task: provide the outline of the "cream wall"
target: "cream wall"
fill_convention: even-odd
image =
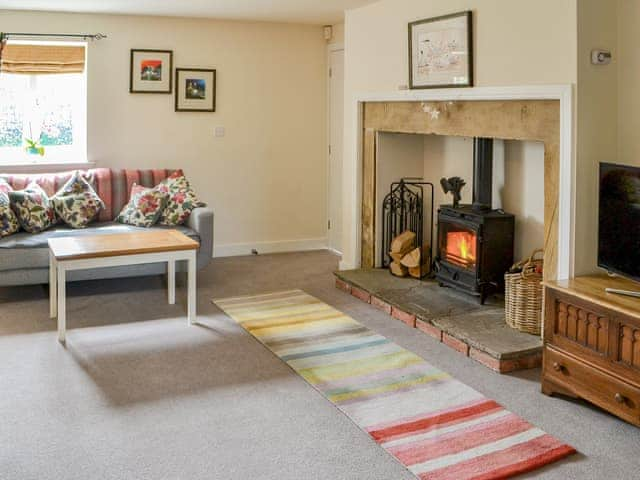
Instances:
[[[617,8],[618,1],[580,0],[577,7],[578,29],[578,40],[577,57],[578,61],[576,182],[578,187],[576,191],[576,247],[575,252],[576,274],[590,273],[597,270],[597,242],[598,222],[597,218],[599,191],[598,171],[600,162],[618,162],[618,67],[626,62],[618,59],[617,38],[618,27]],[[591,65],[590,53],[595,48],[612,50],[613,56],[612,64],[605,66]],[[636,19],[640,9],[636,8]],[[636,43],[634,50],[638,48]],[[626,109],[626,105],[620,105]]]
[[[345,194],[343,236],[344,254],[342,268],[357,266],[355,222],[347,213],[355,211],[358,200],[355,194],[357,173],[354,124],[356,117],[354,106],[354,95],[364,92],[392,92],[407,84],[407,25],[410,21],[471,9],[474,13],[474,27],[475,85],[481,86],[548,84],[575,84],[577,80],[576,52],[577,48],[576,0],[541,0],[534,2],[527,0],[434,0],[427,2],[420,0],[382,0],[371,5],[347,11],[345,17],[345,119],[344,188]]]
[[[325,246],[326,228],[326,43],[320,26],[132,16],[84,15],[0,11],[0,31],[55,32],[100,32],[108,35],[108,39],[90,44],[88,66],[88,158],[100,167],[157,168],[182,167],[199,194],[215,211],[216,250],[218,254],[250,253],[252,248],[264,251],[314,248]],[[174,95],[129,95],[129,52],[131,48],[170,49],[174,51],[174,66],[217,68],[217,109],[216,113],[174,113]],[[225,126],[227,135],[222,138],[214,138],[215,126]]]
[[[336,24],[332,26],[332,32],[333,34],[331,39],[328,44],[344,44],[344,23],[339,23],[341,24]]]
[[[640,166],[640,142],[638,132],[640,132],[640,92],[638,86],[640,82],[640,31],[638,27],[640,20],[640,3],[636,0],[618,0],[618,39],[617,57],[618,73],[618,139],[619,163]]]

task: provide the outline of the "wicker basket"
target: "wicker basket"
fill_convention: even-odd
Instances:
[[[523,269],[516,273],[505,273],[505,307],[506,321],[509,326],[523,332],[537,335],[541,335],[542,303],[542,272],[543,260],[535,257],[539,254],[543,253],[543,249],[536,249],[529,258],[514,265],[511,269]]]

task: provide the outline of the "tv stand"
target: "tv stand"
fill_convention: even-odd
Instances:
[[[609,293],[609,289],[628,291],[638,290],[640,286],[632,281],[620,278],[613,278],[602,275],[578,277],[564,281],[545,282],[545,307],[542,392],[548,395],[560,394],[583,398],[631,423],[640,426],[640,298]]]

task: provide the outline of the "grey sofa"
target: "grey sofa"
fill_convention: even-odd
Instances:
[[[95,175],[97,169],[87,171],[88,177],[92,179],[98,193],[108,205],[108,210],[99,221],[91,224],[85,229],[72,229],[61,225],[57,225],[41,233],[31,234],[22,231],[0,239],[0,286],[10,286],[48,283],[49,273],[49,256],[47,242],[49,238],[69,236],[104,235],[133,231],[173,228],[200,242],[200,247],[197,254],[197,268],[202,269],[211,261],[213,250],[214,212],[208,208],[195,208],[185,225],[174,227],[155,226],[149,229],[120,224],[109,220],[117,214],[128,199],[126,192],[130,191],[126,173],[131,171],[120,170],[109,171],[109,182],[99,181]],[[157,275],[166,273],[166,263],[153,264],[74,271],[68,273],[68,281],[115,278],[135,276]],[[137,171],[137,183],[150,187],[155,185],[159,177],[158,170]],[[14,188],[23,186],[32,178],[16,178],[16,176],[0,175],[0,178],[8,179]],[[53,186],[49,185],[49,191],[53,190],[65,181],[69,174],[56,174]],[[177,262],[176,271],[187,271],[184,262]],[[105,189],[110,189],[108,196]],[[38,179],[44,178],[38,174]]]

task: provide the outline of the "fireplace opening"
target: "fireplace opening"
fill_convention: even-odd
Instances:
[[[438,212],[438,253],[436,259],[436,278],[442,286],[452,287],[469,294],[479,297],[480,303],[484,303],[487,296],[504,290],[504,275],[513,263],[514,251],[515,217],[499,209],[492,209],[492,201],[493,139],[477,138],[474,141],[474,167],[473,200],[472,205],[442,205]],[[451,183],[444,179],[443,185]]]

